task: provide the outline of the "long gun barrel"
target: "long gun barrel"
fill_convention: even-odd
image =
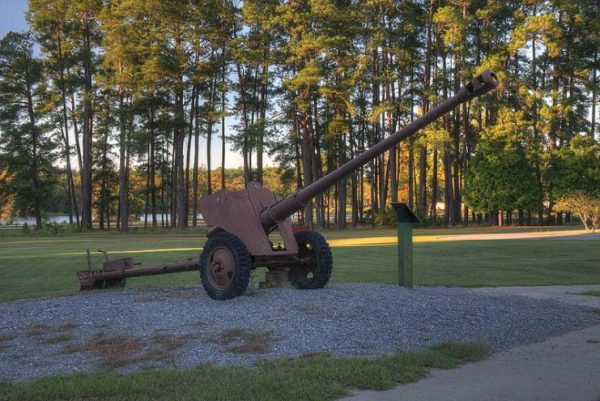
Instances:
[[[498,80],[494,72],[490,70],[486,70],[463,86],[452,98],[448,99],[430,111],[357,156],[313,183],[295,192],[262,212],[260,216],[262,225],[267,229],[276,225],[282,220],[305,207],[310,200],[341,179],[391,148],[459,105],[472,99],[485,94],[494,89],[498,84]]]

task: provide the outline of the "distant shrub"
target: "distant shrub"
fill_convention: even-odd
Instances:
[[[396,213],[391,206],[387,206],[378,212],[375,216],[375,224],[380,227],[395,227],[397,223]]]
[[[443,215],[438,215],[434,217],[430,216],[429,216],[425,218],[421,218],[421,223],[417,224],[417,226],[422,227],[444,227],[447,225],[446,223]]]
[[[78,228],[77,224],[63,224],[62,227],[62,231],[66,234],[75,234],[80,232],[79,228]]]
[[[63,232],[63,229],[61,225],[57,223],[47,222],[46,221],[43,225],[43,231],[50,234],[58,234]]]
[[[363,212],[363,220],[365,224],[371,225],[375,224],[375,216],[373,210],[370,208],[366,208]]]

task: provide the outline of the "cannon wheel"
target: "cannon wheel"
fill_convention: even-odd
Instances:
[[[325,239],[320,233],[313,231],[301,231],[294,234],[299,248],[299,258],[308,258],[313,261],[305,265],[299,266],[294,266],[289,269],[288,277],[291,284],[295,287],[301,289],[314,289],[323,288],[328,282],[332,273],[333,261],[331,250]]]
[[[251,267],[251,259],[250,254],[245,246],[239,238],[234,235],[220,231],[209,236],[209,237],[200,256],[200,272],[202,284],[210,297],[217,300],[227,300],[242,295],[245,291],[249,283]]]

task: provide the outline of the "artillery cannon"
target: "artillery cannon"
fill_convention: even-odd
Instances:
[[[129,276],[185,271],[198,266],[204,288],[213,299],[226,300],[243,294],[248,286],[251,269],[260,267],[287,272],[288,279],[294,287],[302,289],[315,289],[324,287],[328,283],[333,267],[332,253],[328,244],[322,235],[315,231],[301,231],[294,233],[290,216],[304,208],[309,201],[352,172],[391,148],[459,105],[494,89],[499,84],[494,72],[487,70],[470,81],[453,96],[422,116],[318,180],[282,199],[276,194],[264,188],[258,182],[250,182],[244,190],[238,191],[221,190],[200,199],[200,208],[206,223],[211,227],[198,264],[190,262],[181,264],[166,265],[148,268],[136,275],[136,271],[143,268],[128,267],[120,269],[121,275],[112,270],[106,273],[107,283]],[[88,285],[96,285],[103,280],[103,270],[84,273]],[[268,236],[275,230],[279,231],[284,245],[275,246]]]

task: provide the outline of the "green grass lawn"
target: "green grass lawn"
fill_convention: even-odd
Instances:
[[[0,384],[0,400],[12,401],[85,400],[133,400],[140,401],[167,400],[172,401],[231,400],[280,401],[331,400],[349,393],[350,389],[387,389],[397,384],[417,381],[428,373],[431,368],[450,369],[464,363],[480,360],[488,354],[484,346],[474,344],[445,343],[428,350],[413,352],[399,352],[393,355],[371,359],[365,358],[333,358],[327,355],[319,354],[286,360],[263,361],[256,368],[236,367],[216,367],[208,364],[185,370],[145,371],[124,376],[109,372],[89,375],[79,375],[52,377],[22,384]]]
[[[440,241],[447,235],[489,233],[540,230],[515,228],[503,229],[470,228],[466,229],[438,229],[416,230],[414,257],[416,285],[479,286],[523,285],[600,284],[600,248],[595,240],[532,240]],[[78,293],[78,284],[74,272],[87,268],[85,248],[108,250],[113,258],[128,256],[134,257],[136,261],[148,264],[180,260],[198,256],[205,239],[203,231],[184,232],[164,232],[125,234],[99,232],[86,234],[43,236],[9,236],[4,234],[0,238],[0,301],[13,299],[42,296],[53,296]],[[381,283],[395,283],[397,279],[395,230],[363,230],[359,231],[328,231],[325,235],[333,248],[335,266],[332,283],[358,282]],[[199,281],[198,272],[190,272],[131,279],[126,283],[129,288],[197,285]],[[92,259],[94,268],[101,264],[102,257],[95,253]],[[255,280],[265,273],[260,269],[255,272]]]

